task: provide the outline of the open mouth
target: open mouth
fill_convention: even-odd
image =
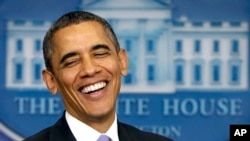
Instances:
[[[107,82],[100,82],[96,83],[92,85],[87,86],[82,88],[81,88],[80,92],[81,90],[81,93],[85,94],[89,94],[102,89],[105,88],[106,84],[107,86]]]

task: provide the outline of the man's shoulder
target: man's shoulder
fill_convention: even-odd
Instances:
[[[65,118],[64,114],[55,124],[42,130],[35,134],[25,139],[24,141],[65,141],[75,141],[75,139],[71,131],[70,130]]]
[[[123,132],[129,132],[129,135],[132,136],[133,136],[141,140],[146,141],[150,141],[154,140],[161,141],[173,141],[173,140],[167,137],[157,134],[145,131],[143,131],[131,125],[124,123],[119,122],[121,123],[119,123],[120,129],[121,130],[123,130]]]
[[[51,127],[47,127],[49,128],[46,128],[31,136],[23,140],[24,141],[41,141],[48,140],[50,135]]]

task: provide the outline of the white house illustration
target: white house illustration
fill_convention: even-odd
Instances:
[[[128,75],[123,78],[122,92],[127,93],[133,92],[168,93],[172,93],[178,90],[197,90],[201,91],[216,90],[248,90],[248,45],[249,47],[248,38],[248,23],[244,21],[191,21],[184,16],[177,20],[172,18],[172,0],[128,0],[124,1],[118,0],[83,0],[80,6],[80,9],[89,11],[97,14],[107,19],[114,29],[118,36],[121,47],[125,48],[129,55],[129,68]],[[51,24],[49,21],[42,21],[12,20],[7,22],[7,48],[6,71],[7,75],[6,82],[6,87],[10,89],[44,89],[45,85],[43,84],[41,76],[41,69],[44,67],[43,62],[41,44],[44,34]]]
[[[44,67],[42,52],[42,41],[46,31],[50,27],[51,23],[44,21],[30,21],[17,20],[13,21],[8,21],[7,26],[7,51],[6,58],[7,56],[6,63],[6,84],[7,88],[16,89],[41,89],[46,88],[42,80],[41,71]]]

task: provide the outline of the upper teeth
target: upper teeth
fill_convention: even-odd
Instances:
[[[83,93],[88,93],[92,91],[96,91],[97,90],[105,87],[106,85],[106,83],[104,82],[100,82],[95,84],[94,84],[83,88],[81,91]]]

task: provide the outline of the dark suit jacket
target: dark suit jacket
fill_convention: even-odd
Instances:
[[[26,141],[76,141],[76,140],[71,131],[66,121],[65,116],[64,114],[53,126],[47,128],[32,136],[25,139],[23,140]],[[155,134],[147,132],[142,131],[132,126],[122,123],[118,121],[118,131],[119,141],[172,141],[171,139]]]

